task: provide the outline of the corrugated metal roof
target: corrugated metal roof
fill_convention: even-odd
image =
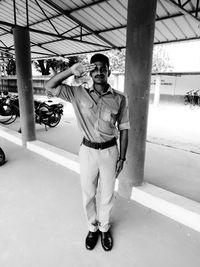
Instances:
[[[126,44],[127,8],[129,0],[55,0],[0,0],[0,51],[7,51],[14,54],[14,42],[12,32],[12,28],[16,25],[25,27],[29,24],[31,44],[31,53],[32,59],[57,56],[66,56],[88,52],[101,51],[109,49],[121,48],[125,48]],[[160,44],[188,40],[200,39],[200,29],[199,0],[157,0],[157,7],[155,33],[154,40],[154,44]]]

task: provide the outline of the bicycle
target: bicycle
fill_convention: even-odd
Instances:
[[[184,97],[184,103],[185,105],[190,104],[190,107],[195,106],[200,106],[200,97],[199,93],[200,89],[195,91],[194,90],[188,91]]]
[[[194,102],[193,97],[194,99],[193,92],[195,90],[193,90],[186,92],[186,95],[184,97],[184,104],[186,105],[190,104],[192,106]]]

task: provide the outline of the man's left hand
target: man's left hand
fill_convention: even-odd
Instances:
[[[116,179],[121,171],[122,171],[124,163],[124,160],[119,159],[117,162],[116,171]]]

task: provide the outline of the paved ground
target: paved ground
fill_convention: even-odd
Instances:
[[[84,247],[84,240],[87,233],[81,202],[81,193],[78,175],[64,168],[0,137],[0,142],[6,152],[8,162],[0,170],[0,201],[1,205],[0,214],[0,266],[5,267],[79,267],[119,267],[123,266],[130,267],[162,267],[200,267],[199,253],[200,249],[200,233],[196,232],[133,201],[128,201],[119,197],[117,194],[112,216],[114,240],[114,246],[112,252],[104,252],[99,242],[94,251],[87,251]]]
[[[189,151],[195,153],[200,154],[200,125],[199,121],[200,115],[200,107],[194,106],[190,107],[189,105],[179,104],[171,104],[161,104],[156,107],[151,104],[149,106],[148,128],[147,133],[147,141],[150,142],[166,146],[177,148],[181,150]],[[73,134],[75,134],[75,138],[79,140],[81,137],[80,133],[77,128],[73,110],[72,106],[68,103],[57,98],[54,98],[52,102],[56,103],[61,101],[64,105],[64,115],[61,122],[65,125],[71,126],[73,130]],[[44,130],[43,132],[44,126],[41,127],[37,124],[36,126],[38,134],[38,138],[45,140],[46,136]],[[9,128],[14,130],[18,130],[19,126],[19,119],[16,122],[8,126]],[[46,96],[41,96],[35,95],[34,98],[40,100],[47,100]],[[68,135],[68,131],[66,134]]]
[[[148,130],[145,169],[145,181],[186,197],[200,202],[200,193],[199,195],[200,181],[199,176],[200,170],[200,166],[199,162],[200,158],[200,142],[199,138],[200,134],[200,126],[197,122],[200,115],[200,108],[186,106],[182,105],[161,105],[158,107],[154,107],[150,104],[149,111]],[[36,129],[37,139],[75,154],[78,154],[79,147],[82,137],[80,131],[78,130],[72,107],[70,104],[65,102],[64,116],[62,118],[61,122],[57,127],[49,129],[46,132],[43,125],[36,124]],[[8,126],[9,128],[17,131],[19,128],[19,118],[16,122]],[[58,99],[53,100],[56,102],[61,101]]]
[[[154,143],[161,144],[192,152],[200,154],[200,125],[199,121],[200,115],[200,107],[194,106],[187,106],[179,104],[161,104],[157,107],[152,106],[154,105],[150,105],[149,112],[147,140]]]

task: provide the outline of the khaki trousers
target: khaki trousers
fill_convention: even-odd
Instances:
[[[80,171],[81,183],[83,199],[83,204],[88,226],[89,231],[95,232],[98,229],[103,232],[105,232],[109,229],[110,225],[110,217],[114,199],[115,176],[116,168],[117,161],[119,152],[118,151],[117,145],[111,147],[106,149],[101,150],[97,150],[92,148],[87,147],[82,144],[80,148],[79,154],[80,164]],[[99,188],[98,203],[97,202],[97,187]]]

